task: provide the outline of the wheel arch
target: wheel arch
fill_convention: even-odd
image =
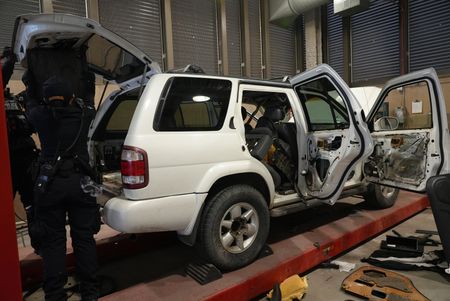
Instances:
[[[179,239],[184,243],[191,246],[194,245],[197,239],[198,229],[201,220],[202,220],[206,204],[219,192],[225,188],[233,185],[240,184],[248,185],[258,190],[263,196],[266,201],[268,207],[270,208],[271,201],[273,197],[273,191],[272,193],[269,186],[266,181],[260,174],[252,172],[246,172],[248,173],[233,174],[224,176],[216,180],[210,188],[207,196],[197,216],[194,227],[190,235],[178,235]]]

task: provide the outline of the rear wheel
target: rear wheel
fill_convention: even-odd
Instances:
[[[386,186],[377,184],[370,183],[368,187],[367,191],[364,195],[365,201],[372,207],[382,209],[392,207],[395,203],[397,199],[399,193],[399,189]]]
[[[223,270],[233,270],[244,266],[254,261],[262,249],[268,236],[270,219],[267,205],[263,196],[259,191],[252,187],[245,185],[234,185],[224,189],[211,198],[206,206],[202,219],[199,236],[199,247],[206,257],[207,260]]]

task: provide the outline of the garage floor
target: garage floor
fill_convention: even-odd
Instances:
[[[192,294],[207,288],[218,287],[217,283],[235,281],[237,277],[245,277],[245,272],[257,268],[266,261],[263,259],[243,269],[243,273],[237,272],[225,274],[224,278],[204,287],[186,280],[183,274],[185,265],[195,258],[195,249],[187,247],[177,241],[175,236],[168,235],[164,239],[169,243],[157,246],[137,255],[124,257],[109,263],[102,264],[99,274],[102,286],[102,295],[110,295],[103,300],[121,300],[128,297],[134,300],[161,300],[161,295],[149,293],[148,286],[150,282],[153,292],[167,292],[174,284],[165,281],[179,281],[179,291],[175,294],[168,294],[164,300],[180,300],[184,299],[201,300],[201,296],[196,299]],[[296,214],[273,220],[269,241],[272,245],[291,240],[300,233],[304,236],[313,235],[316,228],[331,225],[335,222],[352,215],[356,217],[349,225],[359,222],[364,215],[365,208],[360,199],[350,198],[341,201],[333,207],[325,206],[315,208]],[[347,294],[340,290],[341,282],[349,274],[336,270],[319,268],[308,272],[309,288],[307,293],[302,300],[310,301],[331,300],[363,300]],[[450,299],[450,283],[443,277],[433,272],[409,272],[403,274],[410,278],[416,287],[420,291],[431,300],[445,301]],[[435,227],[431,211],[427,209],[394,228],[403,235],[413,234],[416,229],[434,230]],[[360,260],[379,247],[380,242],[386,234],[393,234],[388,230],[386,233],[366,242],[353,250],[339,257],[340,260],[355,263],[358,267],[363,265]],[[42,300],[42,291],[38,290],[25,300]],[[182,289],[188,281],[193,288],[191,291]],[[79,300],[79,296],[73,294],[69,300]],[[124,289],[123,294],[110,294]],[[261,295],[253,300],[263,299],[265,295]],[[279,257],[279,250],[276,255],[267,257]],[[400,197],[406,198],[412,196],[405,196],[401,194]],[[375,216],[381,211],[374,211]],[[250,290],[253,288],[249,287],[243,289]],[[132,294],[127,295],[126,290]],[[71,286],[76,284],[72,281]]]
[[[301,301],[356,300],[363,300],[359,298],[349,295],[340,289],[341,283],[350,273],[340,272],[335,269],[325,269],[319,268],[307,274],[309,287],[307,293]],[[424,271],[393,271],[408,277],[413,283],[417,290],[431,300],[442,301],[450,301],[450,275],[447,277],[434,272]],[[386,234],[395,235],[391,230],[382,234],[336,259],[356,264],[356,269],[367,264],[360,261],[363,258],[368,256],[375,250],[379,248],[381,241],[385,239]],[[426,210],[395,227],[395,230],[405,236],[412,235],[419,235],[414,233],[416,229],[429,230],[435,230],[436,228],[430,208]],[[426,247],[425,252],[437,248],[435,247]],[[432,239],[439,239],[435,235]]]

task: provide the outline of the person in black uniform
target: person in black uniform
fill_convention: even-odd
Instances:
[[[96,245],[93,235],[100,230],[100,220],[99,209],[95,198],[84,192],[79,183],[85,176],[90,174],[89,160],[87,148],[87,135],[89,126],[95,112],[91,103],[75,98],[68,82],[64,82],[54,75],[44,82],[42,89],[44,100],[43,104],[30,100],[27,106],[28,119],[35,128],[41,141],[41,152],[39,160],[40,167],[35,186],[35,225],[33,231],[40,241],[40,254],[43,258],[44,268],[44,284],[45,300],[67,300],[67,296],[63,287],[67,281],[66,262],[66,216],[70,227],[70,232],[76,263],[76,271],[80,286],[80,293],[83,300],[96,300],[98,296],[96,274],[97,268]]]
[[[33,189],[34,183],[32,179],[31,167],[38,154],[38,151],[35,143],[31,136],[34,131],[28,121],[25,115],[19,99],[22,99],[23,94],[14,97],[6,87],[13,73],[15,61],[15,57],[10,47],[5,47],[0,58],[2,67],[3,87],[5,94],[5,106],[7,125],[8,139],[13,196],[18,192],[22,203],[27,215],[27,221],[29,225],[32,221],[32,215]],[[37,249],[32,236],[30,237],[32,245]]]

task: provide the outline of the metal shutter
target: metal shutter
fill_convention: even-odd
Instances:
[[[240,0],[228,0],[225,2],[226,10],[226,18],[228,46],[229,75],[234,76],[242,76],[242,70],[241,65],[242,61],[241,42],[241,25],[240,21],[241,9]]]
[[[125,6],[123,0],[99,0],[99,18],[102,25],[126,39],[143,51],[162,66],[161,28],[160,5],[160,0],[127,0]]]
[[[327,35],[328,53],[327,62],[342,78],[344,75],[344,55],[343,36],[343,32],[342,17],[334,13],[333,8],[333,3],[329,3],[327,7]]]
[[[410,58],[409,62],[411,71],[417,70],[429,67],[433,67],[437,70],[446,73],[450,73],[450,1],[446,0],[437,0],[432,2],[432,4],[428,1],[423,1],[411,0],[409,3],[409,48]]]
[[[274,24],[269,24],[269,47],[271,63],[271,72],[270,77],[274,78],[277,77],[282,77],[286,75],[294,75],[296,70],[295,55],[295,24],[290,25],[287,29]]]
[[[216,6],[215,1],[207,0],[194,0],[190,1],[176,0],[172,0],[172,21],[174,54],[174,63],[176,68],[180,68],[190,64],[195,64],[201,66],[206,73],[213,74],[218,74],[218,47],[216,23]]]
[[[262,78],[262,56],[261,39],[260,4],[260,0],[248,0],[248,17],[250,36],[250,69],[251,77]]]
[[[24,0],[20,1],[14,0],[1,0],[0,3],[0,54],[5,46],[11,46],[15,20],[18,15],[33,13],[40,13],[40,7],[39,0]]]
[[[296,54],[297,58],[296,69],[296,73],[302,72],[302,71],[306,70],[306,44],[304,28],[305,28],[304,19],[303,15],[299,15],[295,20],[295,24],[297,37],[301,36],[301,41],[298,41],[298,48],[299,49],[295,50],[299,52],[302,51],[301,58],[302,56],[302,62],[299,61],[299,59],[300,55]]]
[[[371,0],[369,10],[362,12],[351,17],[352,57],[352,83],[376,79],[382,79],[396,76],[400,74],[399,37],[399,7],[397,2],[393,1],[379,1]]]
[[[54,13],[61,13],[77,15],[79,16],[86,17],[86,5],[85,0],[52,0],[53,9]]]

